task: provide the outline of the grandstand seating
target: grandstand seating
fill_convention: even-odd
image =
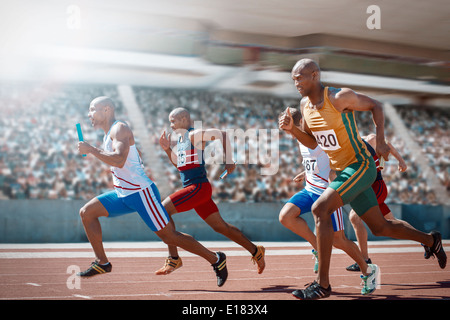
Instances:
[[[126,109],[114,85],[84,85],[77,84],[65,85],[26,83],[11,83],[0,86],[0,109],[3,113],[0,122],[0,199],[89,199],[112,187],[109,169],[104,165],[86,165],[87,160],[78,155],[76,148],[77,138],[74,123],[81,122],[84,129],[85,140],[101,145],[102,132],[91,130],[87,114],[89,103],[95,96],[108,95],[115,101],[117,106],[117,118],[133,123],[133,119],[128,119]],[[156,88],[135,86],[133,90],[146,122],[150,137],[140,137],[136,143],[152,143],[166,172],[151,172],[152,164],[145,164],[149,175],[162,175],[172,191],[181,187],[177,170],[167,162],[165,154],[159,146],[159,137],[164,128],[169,128],[168,115],[171,110],[180,106],[188,108],[191,112],[193,120],[202,120],[202,126],[223,129],[232,128],[245,130],[252,129],[277,129],[277,116],[286,106],[298,103],[296,99],[249,93],[187,89]],[[217,201],[250,202],[284,201],[304,187],[291,181],[302,169],[297,143],[289,136],[280,131],[280,151],[279,170],[276,175],[260,175],[261,164],[239,164],[235,172],[222,181],[218,178],[224,167],[216,164],[208,164],[208,173],[214,188],[213,196]],[[428,160],[443,185],[450,191],[449,165],[450,143],[448,123],[448,110],[398,105],[396,109],[423,150],[423,157]],[[386,119],[387,137],[405,158],[409,170],[405,173],[398,173],[396,160],[387,161],[383,174],[389,189],[388,203],[438,204],[432,190],[427,189],[426,179],[412,160],[410,155],[399,138],[395,136],[387,114]],[[357,120],[361,135],[367,135],[375,130],[369,113],[356,112]],[[251,141],[246,144],[246,153],[248,148]]]
[[[90,123],[87,117],[89,104],[93,97],[100,95],[108,95],[116,102],[119,114],[123,117],[123,106],[118,98],[115,86],[89,85],[75,85],[63,86],[47,84],[24,83],[2,84],[0,91],[0,109],[3,115],[0,120],[0,180],[1,198],[24,199],[90,199],[101,191],[111,187],[111,180],[108,168],[101,166],[84,165],[86,160],[79,156],[76,147],[78,139],[74,128],[76,123],[81,122],[85,140],[94,142],[98,147],[101,143],[101,133],[89,129]]]

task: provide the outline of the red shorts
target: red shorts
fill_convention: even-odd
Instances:
[[[194,209],[200,217],[204,220],[212,214],[219,211],[218,208],[214,202],[211,197],[212,193],[212,188],[209,182],[202,183],[190,185],[176,192],[169,196],[171,200],[178,212],[182,212]]]
[[[388,192],[387,187],[384,181],[385,180],[377,180],[372,184],[372,188],[374,191],[376,195],[379,206],[380,209],[383,215],[384,216],[390,212],[391,212],[389,208],[385,203],[384,201],[386,200]]]

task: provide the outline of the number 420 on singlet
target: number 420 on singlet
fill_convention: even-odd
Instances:
[[[327,150],[332,151],[337,150],[341,148],[334,130],[330,129],[332,130],[314,131],[312,132],[315,137],[318,144],[322,149],[323,150]]]

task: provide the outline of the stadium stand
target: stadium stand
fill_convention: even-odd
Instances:
[[[101,191],[112,186],[108,168],[101,166],[83,166],[83,159],[75,152],[78,139],[74,130],[75,123],[80,122],[85,129],[84,138],[90,141],[95,141],[99,146],[101,142],[101,134],[88,129],[90,125],[87,115],[89,103],[93,97],[100,95],[107,95],[116,101],[119,114],[123,113],[123,107],[118,97],[116,87],[108,85],[69,85],[62,87],[58,85],[27,83],[17,83],[13,84],[2,84],[0,91],[0,106],[3,116],[0,120],[0,170],[0,198],[7,199],[89,199]]]
[[[198,90],[164,89],[145,87],[134,87],[137,99],[149,124],[149,131],[154,133],[153,142],[158,150],[159,135],[163,129],[168,127],[168,113],[174,108],[182,106],[189,108],[193,115],[194,120],[204,119],[203,127],[212,127],[224,129],[232,127],[245,130],[257,126],[269,129],[276,128],[277,124],[274,120],[284,106],[299,102],[295,100],[263,95],[206,91]],[[215,197],[220,201],[252,202],[279,201],[285,200],[303,187],[292,182],[292,178],[302,170],[296,143],[281,131],[280,136],[280,172],[274,176],[263,176],[259,175],[258,165],[245,164],[237,167],[236,173],[231,175],[224,181],[218,180],[219,169],[210,165],[210,169],[214,190]],[[388,116],[386,115],[387,137],[404,157],[409,168],[406,173],[398,173],[396,160],[387,162],[383,174],[388,186],[390,193],[387,201],[393,203],[438,204],[434,191],[427,186],[426,179],[412,159],[402,140],[395,135]],[[358,124],[361,135],[366,135],[376,130],[368,113],[356,113]],[[445,161],[448,157],[448,146],[441,151],[443,160],[439,162],[439,176],[448,181],[448,165]],[[178,174],[173,166],[166,164],[166,170],[172,189],[179,188]],[[405,120],[413,118],[414,109],[405,109],[406,115],[400,114]],[[161,161],[165,161],[166,154],[159,150]],[[445,117],[441,117],[441,127],[445,127]]]
[[[448,125],[449,113],[448,109],[433,107],[428,107],[405,105],[407,106],[397,106],[397,109],[406,126],[412,134],[413,139],[417,142],[420,147],[422,152],[421,156],[425,159],[441,184],[445,187],[447,194],[450,190],[449,170],[450,158],[450,130]],[[416,198],[412,203],[421,203],[419,199],[428,198],[430,203],[435,203],[433,191],[419,186],[409,187]],[[427,178],[422,176],[421,181]],[[409,174],[414,174],[412,170]]]
[[[74,124],[79,121],[85,126],[85,139],[101,144],[102,132],[89,130],[90,124],[87,118],[87,107],[92,98],[101,95],[109,95],[117,104],[117,118],[133,121],[128,115],[127,109],[115,85],[81,84],[64,85],[27,83],[11,83],[0,86],[0,106],[3,116],[0,120],[0,199],[89,199],[113,186],[107,166],[83,166],[83,160],[76,152],[77,139]],[[151,170],[156,164],[146,164],[147,173],[155,180],[167,182],[167,190],[171,192],[181,186],[176,169],[167,163],[165,154],[159,146],[159,137],[162,131],[169,127],[168,114],[174,108],[182,106],[190,109],[193,120],[202,120],[202,126],[224,129],[231,128],[246,130],[253,129],[277,129],[277,116],[286,106],[298,103],[297,99],[276,97],[271,95],[190,89],[156,88],[140,86],[133,86],[135,97],[144,117],[148,136],[136,136],[138,146],[150,142],[157,155],[152,161],[159,161],[158,168],[163,168],[163,172]],[[217,179],[224,167],[207,160],[209,176],[214,186],[214,198],[221,202],[263,202],[284,201],[304,186],[292,182],[292,178],[303,169],[296,142],[281,131],[279,141],[279,172],[275,175],[260,175],[261,163],[248,163],[249,146],[256,141],[245,142],[246,160],[238,158],[239,164],[235,172],[224,180]],[[395,108],[416,141],[422,148],[421,157],[425,158],[444,187],[450,193],[449,162],[450,147],[447,109],[412,106],[397,106]],[[396,160],[387,162],[383,174],[389,189],[388,203],[417,204],[439,204],[432,188],[426,183],[427,178],[416,164],[401,138],[396,135],[386,115],[387,137],[403,156],[409,166],[406,173],[398,173]],[[375,131],[369,113],[356,113],[361,136]],[[210,147],[220,154],[220,150],[213,143]]]

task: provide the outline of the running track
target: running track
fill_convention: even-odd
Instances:
[[[0,300],[196,300],[224,300],[228,301],[247,300],[259,301],[270,300],[287,300],[303,303],[294,298],[290,293],[315,279],[315,275],[312,271],[313,263],[310,247],[304,242],[269,242],[257,243],[266,246],[266,268],[263,274],[258,275],[247,251],[231,242],[201,242],[214,251],[220,250],[226,253],[229,276],[226,284],[219,289],[216,285],[215,275],[208,263],[202,259],[180,250],[184,266],[168,276],[155,276],[154,271],[161,267],[167,254],[162,242],[132,242],[122,243],[110,242],[105,244],[106,251],[113,266],[113,272],[88,279],[81,279],[79,283],[75,277],[69,278],[77,268],[86,269],[94,257],[89,244],[0,244]],[[422,246],[410,241],[377,241],[369,243],[369,250],[372,261],[380,266],[382,273],[382,287],[370,296],[360,296],[360,274],[346,271],[345,267],[352,263],[351,259],[340,250],[333,249],[330,274],[333,293],[329,300],[450,300],[450,266],[442,270],[434,259],[424,260]],[[450,252],[450,240],[445,240],[444,245],[448,255]],[[80,288],[68,288],[78,285]]]

